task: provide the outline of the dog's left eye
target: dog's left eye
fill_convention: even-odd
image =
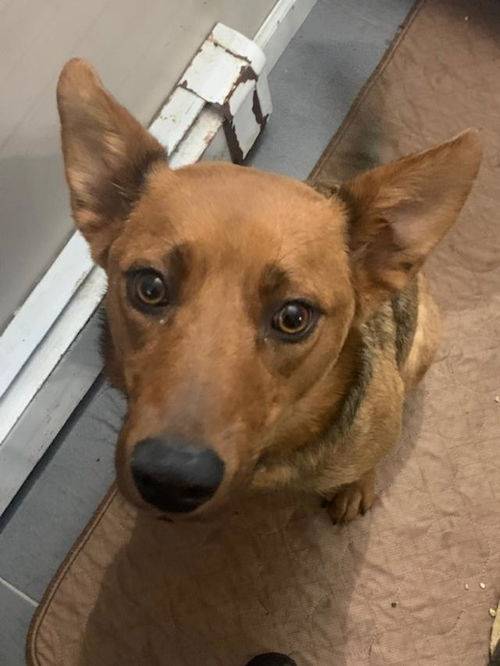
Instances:
[[[156,271],[149,269],[134,272],[129,278],[129,294],[134,304],[142,309],[151,309],[159,307],[163,307],[168,304],[168,292],[166,283],[162,275]]]
[[[315,319],[313,306],[301,301],[289,301],[282,306],[274,315],[272,319],[272,328],[286,340],[292,341],[303,337],[311,331]]]

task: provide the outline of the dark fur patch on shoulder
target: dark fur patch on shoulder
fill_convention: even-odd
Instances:
[[[340,408],[335,414],[334,421],[328,432],[327,437],[333,438],[346,436],[354,423],[359,409],[366,395],[367,389],[373,377],[373,368],[376,357],[394,346],[394,341],[392,333],[392,327],[388,321],[389,315],[386,307],[377,312],[366,322],[360,327],[360,343],[358,355],[358,363],[355,374]]]
[[[327,434],[328,439],[333,439],[346,436],[353,424],[360,406],[366,394],[367,388],[373,376],[373,346],[366,339],[362,333],[358,359],[358,366],[350,386],[340,408],[335,415],[334,420]]]
[[[391,304],[396,330],[395,334],[396,360],[399,368],[403,364],[407,357],[411,348],[416,329],[418,313],[418,282],[415,278],[406,289],[395,296],[392,300]]]
[[[358,366],[354,377],[339,411],[335,414],[335,420],[328,433],[329,437],[345,436],[353,425],[361,404],[365,397],[367,388],[372,380],[374,360],[381,353],[388,353],[395,354],[396,362],[399,368],[404,362],[411,348],[416,328],[418,311],[418,284],[416,278],[406,289],[393,298],[389,308],[383,307],[372,316],[360,329],[361,338],[358,359]]]

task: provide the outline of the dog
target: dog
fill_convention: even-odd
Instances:
[[[117,444],[116,463],[118,488],[130,503],[162,519],[203,518],[226,504],[240,489],[265,490],[284,488],[316,494],[326,501],[333,523],[350,521],[370,508],[374,498],[375,465],[399,439],[405,395],[419,382],[432,362],[439,340],[439,315],[420,269],[431,251],[456,221],[480,167],[481,149],[477,131],[471,129],[440,145],[360,174],[337,188],[315,187],[286,177],[228,163],[204,162],[171,171],[163,147],[106,90],[90,65],[78,58],[67,62],[60,76],[57,94],[65,169],[75,224],[88,242],[93,258],[107,273],[104,359],[108,378],[127,397],[127,411]]]

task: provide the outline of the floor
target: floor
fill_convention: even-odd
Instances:
[[[0,665],[17,666],[24,664],[25,635],[32,615],[57,567],[88,520],[113,479],[114,440],[123,410],[123,399],[99,379],[89,392],[8,510],[0,519]],[[412,5],[412,0],[318,0],[317,4],[271,73],[270,82],[275,114],[248,161],[258,168],[282,172],[301,179],[306,177],[345,115],[359,90],[376,65]],[[91,348],[87,353],[98,354],[97,348]],[[88,326],[97,326],[95,319]]]

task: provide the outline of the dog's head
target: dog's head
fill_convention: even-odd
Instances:
[[[415,275],[427,255],[453,223],[466,198],[480,163],[480,146],[475,132],[467,132],[433,149],[375,169],[343,185],[338,195],[326,197],[307,185],[281,176],[221,163],[203,163],[173,171],[167,165],[163,148],[103,87],[93,70],[81,60],[68,62],[59,80],[58,97],[66,172],[75,223],[89,243],[95,261],[105,269],[108,279],[106,305],[110,339],[107,370],[128,398],[128,411],[118,444],[117,467],[119,486],[132,503],[170,514],[198,514],[221,503],[232,488],[249,481],[262,458],[284,457],[320,436],[349,380],[353,351],[347,341],[355,328]]]

